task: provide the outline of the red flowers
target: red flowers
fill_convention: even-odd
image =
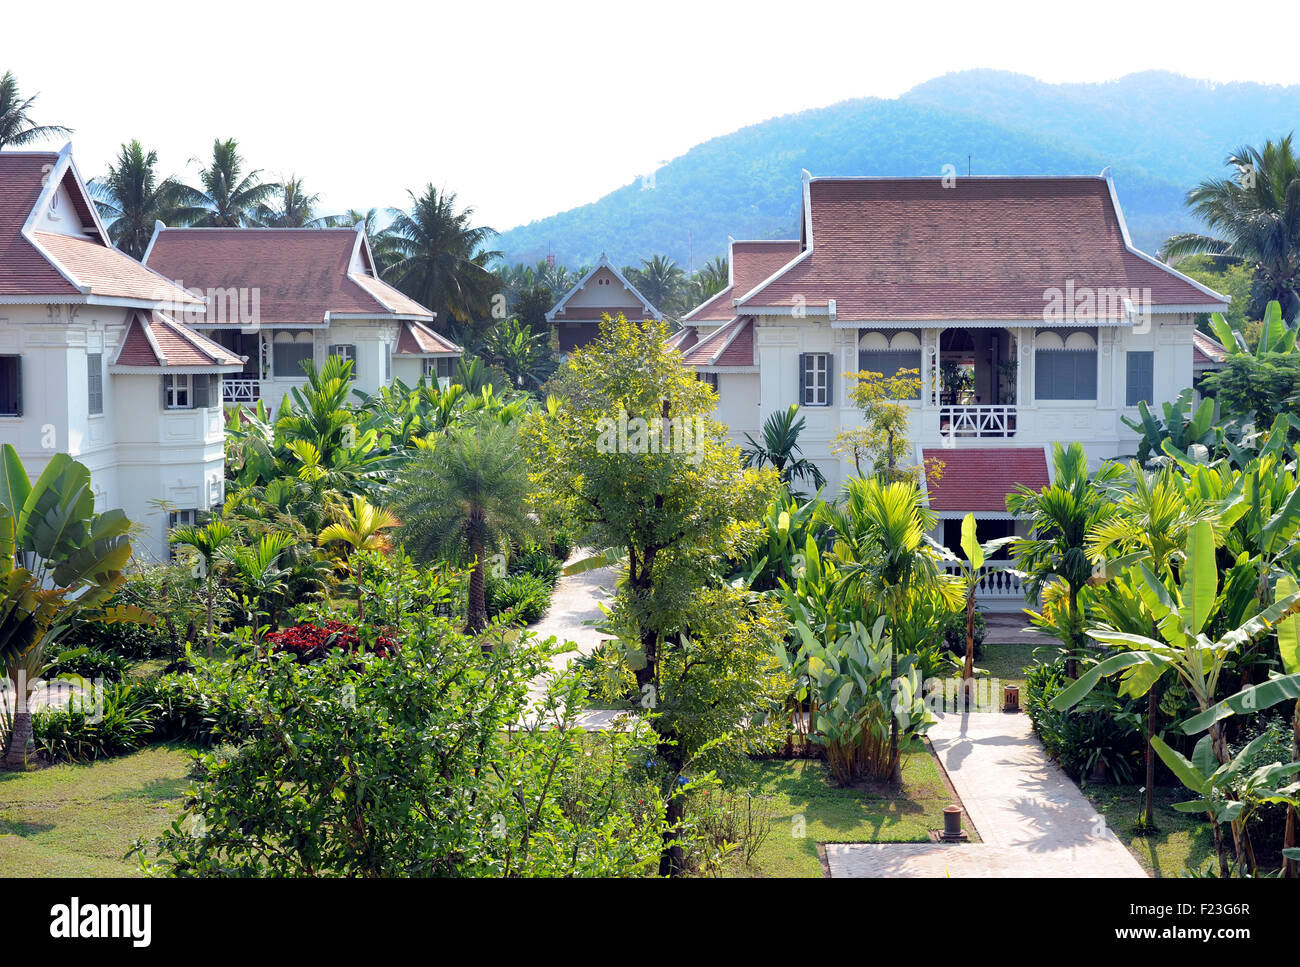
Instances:
[[[335,621],[329,621],[322,624],[302,623],[281,631],[268,633],[265,639],[271,643],[273,651],[286,651],[294,654],[300,663],[307,663],[321,659],[332,649],[351,653],[368,651],[380,657],[387,657],[399,648],[397,641],[382,633],[369,649],[362,643],[356,627]]]

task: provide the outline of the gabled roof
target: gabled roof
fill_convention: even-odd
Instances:
[[[729,285],[681,318],[683,322],[728,322],[735,316],[734,302],[779,270],[800,254],[801,246],[799,240],[739,240],[729,239]]]
[[[1007,514],[1006,497],[1022,485],[1038,491],[1050,483],[1045,453],[1042,448],[980,448],[961,445],[964,441],[958,441],[958,446],[951,448],[923,449],[925,463],[935,460],[945,464],[938,482],[928,482],[930,508],[943,517],[972,512]]]
[[[0,303],[38,302],[119,304],[149,307],[160,305],[199,304],[198,300],[111,245],[92,199],[73,161],[69,144],[58,153],[0,151]],[[54,200],[64,192],[71,200],[73,210],[61,215],[75,236],[53,231],[46,217]]]
[[[1153,312],[1220,311],[1229,300],[1133,247],[1108,172],[1099,177],[960,177],[946,184],[943,178],[813,178],[804,172],[803,251],[775,275],[739,297],[736,312],[804,310],[809,315],[831,315],[839,321],[1042,320],[1050,291],[1149,291]],[[1078,324],[1077,316],[1061,322]]]
[[[630,283],[619,269],[602,253],[599,260],[554,306],[545,316],[549,322],[589,322],[598,323],[604,314],[614,317],[621,313],[626,316],[630,306],[584,306],[570,305],[571,300],[588,285],[601,269],[607,269],[632,297],[632,301],[639,302],[645,318],[662,319],[662,314]]]
[[[755,368],[753,322],[750,317],[740,317],[710,333],[684,353],[683,364],[699,368]]]
[[[408,321],[403,324],[399,337],[395,354],[399,355],[420,357],[459,356],[464,352],[461,347],[419,322]]]
[[[146,370],[168,370],[217,372],[240,371],[247,358],[235,354],[214,341],[178,323],[163,311],[136,311],[132,318],[110,363],[110,369],[119,372]]]
[[[203,291],[214,289],[258,291],[258,325],[326,325],[328,317],[388,318],[431,322],[436,314],[376,277],[366,237],[360,228],[168,228],[158,224],[145,257],[146,264],[188,288]],[[203,325],[247,325],[246,321],[213,319]]]
[[[1193,371],[1201,371],[1219,368],[1229,354],[1226,348],[1216,340],[1196,329],[1193,333]]]
[[[694,346],[698,341],[698,332],[696,328],[689,326],[685,326],[666,340],[666,346],[670,349],[675,349],[684,352]]]

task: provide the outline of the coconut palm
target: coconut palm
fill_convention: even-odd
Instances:
[[[506,424],[496,417],[483,415],[469,424],[437,438],[430,448],[422,449],[412,460],[397,487],[397,512],[402,522],[399,537],[407,551],[418,561],[450,560],[471,564],[466,626],[468,633],[477,633],[487,625],[485,588],[489,553],[507,539],[518,543],[535,529],[527,510],[530,489],[527,467],[519,445],[517,420]]]
[[[261,181],[261,170],[244,173],[245,161],[239,153],[238,142],[232,138],[224,140],[214,139],[210,164],[198,172],[202,188],[193,188],[195,204],[182,213],[189,224],[200,227],[243,227],[257,225],[263,208],[282,187],[274,183]]]
[[[35,125],[27,114],[36,99],[37,94],[25,99],[21,98],[16,78],[7,70],[0,78],[0,149],[9,146],[18,147],[25,146],[35,141],[65,136],[72,133],[72,128],[57,125]]]
[[[102,178],[93,180],[89,186],[101,216],[105,219],[110,240],[120,249],[137,260],[143,257],[153,233],[156,222],[173,223],[178,222],[178,214],[201,202],[199,195],[171,176],[159,179],[156,169],[157,151],[145,151],[137,139],[121,146],[115,162],[109,165],[107,174]]]
[[[384,274],[385,279],[412,298],[437,312],[437,320],[458,342],[474,344],[476,340],[464,338],[476,322],[488,319],[492,310],[491,299],[498,289],[498,279],[487,266],[501,254],[485,247],[497,233],[492,228],[472,225],[473,209],[468,207],[458,210],[456,194],[427,185],[420,195],[408,191],[412,205],[410,212],[391,208],[392,221],[386,233],[392,246],[392,260]]]
[[[729,286],[729,262],[727,258],[719,256],[710,260],[690,278],[691,302],[698,306]]]
[[[137,608],[119,607],[103,610],[104,603],[124,581],[122,570],[132,553],[128,532],[131,523],[119,509],[96,514],[88,469],[63,452],[52,456],[35,483],[31,482],[14,446],[6,443],[0,449],[0,661],[14,690],[15,705],[3,767],[24,769],[33,727],[29,700],[51,646],[80,622],[151,621],[152,617]]]
[[[627,269],[624,274],[645,299],[662,312],[675,315],[680,309],[687,282],[684,270],[669,257],[658,254],[647,260],[643,258],[639,267]]]
[[[1012,547],[1018,568],[1027,573],[1026,594],[1034,602],[1050,584],[1059,582],[1064,587],[1062,629],[1068,648],[1067,673],[1076,678],[1079,656],[1084,646],[1083,615],[1079,606],[1079,593],[1093,576],[1085,545],[1086,537],[1114,512],[1114,505],[1103,491],[1125,472],[1119,464],[1104,464],[1095,476],[1089,477],[1086,453],[1081,444],[1073,442],[1067,448],[1055,443],[1053,453],[1054,475],[1052,484],[1037,492],[1023,486],[1007,496],[1007,509],[1012,515],[1029,521],[1029,536],[1013,542]]]
[[[744,466],[760,468],[765,464],[771,464],[777,471],[783,484],[787,486],[798,480],[808,480],[819,490],[825,483],[825,476],[816,464],[800,455],[802,451],[797,440],[806,423],[805,418],[798,415],[799,408],[797,404],[791,404],[786,410],[773,413],[763,424],[763,441],[757,441],[747,433],[746,439],[750,445],[741,452]]]
[[[317,538],[322,547],[334,544],[341,545],[343,562],[356,584],[358,612],[358,619],[364,619],[364,609],[361,584],[351,567],[351,557],[355,552],[363,550],[386,551],[390,542],[384,532],[399,525],[398,519],[386,509],[372,505],[364,496],[354,495],[351,502],[351,508],[342,510],[338,515],[341,519],[323,529]]]
[[[306,193],[301,179],[291,174],[287,179],[277,185],[273,194],[266,202],[259,206],[259,222],[267,227],[289,228],[322,227],[329,219],[316,217],[314,210],[320,195]]]
[[[1294,320],[1300,313],[1300,160],[1293,151],[1291,134],[1277,141],[1268,141],[1262,150],[1248,145],[1235,150],[1224,163],[1235,171],[1234,177],[1204,180],[1188,194],[1187,203],[1213,234],[1183,233],[1170,237],[1162,250],[1165,258],[1205,253],[1229,256],[1252,265],[1256,274],[1250,318],[1259,318],[1269,300],[1279,300],[1286,320]]]

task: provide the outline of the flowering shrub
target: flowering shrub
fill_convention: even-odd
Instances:
[[[305,622],[267,635],[266,640],[271,643],[272,651],[282,651],[294,654],[300,663],[307,663],[319,660],[331,651],[353,652],[368,651],[380,657],[388,657],[400,647],[393,638],[382,632],[370,647],[362,642],[356,627],[336,621],[331,620],[316,624]]]

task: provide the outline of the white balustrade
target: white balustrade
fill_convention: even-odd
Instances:
[[[945,436],[957,437],[1004,438],[1014,437],[1016,430],[1016,405],[944,405],[939,408],[940,414],[940,432]]]

